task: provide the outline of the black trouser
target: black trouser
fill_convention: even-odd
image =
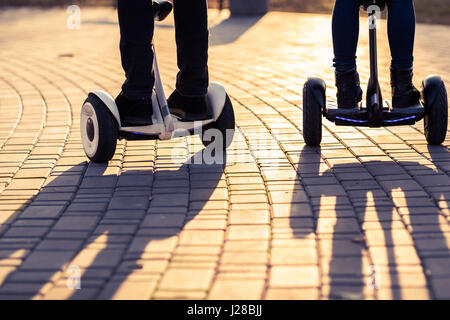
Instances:
[[[154,32],[154,16],[151,0],[118,0],[118,12],[121,36],[120,47],[122,63],[126,76],[126,80],[122,88],[125,95],[131,99],[140,98],[150,98],[155,81],[153,71],[153,53],[151,45]],[[176,89],[184,96],[201,96],[206,95],[209,81],[207,64],[208,53],[207,5],[206,0],[174,0],[174,11],[178,66],[179,70],[177,77]]]
[[[413,56],[415,29],[415,16],[413,0],[387,0],[388,12],[388,34],[392,58],[391,67],[394,70],[410,70],[413,66]],[[334,65],[338,72],[346,72],[356,68],[356,54],[359,32],[359,1],[353,0],[336,0],[332,20],[334,52],[335,56]]]

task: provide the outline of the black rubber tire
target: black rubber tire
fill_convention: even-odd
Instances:
[[[446,137],[448,124],[448,99],[445,85],[443,81],[439,79],[440,83],[430,90],[423,89],[423,96],[425,108],[424,125],[424,131],[427,142],[431,145],[439,145],[443,143]],[[433,90],[437,90],[436,96],[431,104],[430,103],[426,92],[430,92]]]
[[[113,157],[115,153],[117,144],[118,134],[118,125],[117,121],[111,113],[110,111],[98,97],[92,94],[91,94],[84,103],[89,102],[93,106],[97,118],[99,138],[97,150],[94,154],[90,156],[86,154],[91,161],[95,163],[106,163],[110,161]]]
[[[303,135],[306,145],[313,147],[320,145],[322,138],[322,108],[319,104],[314,97],[313,88],[311,84],[309,79],[305,84],[303,90]]]
[[[234,137],[235,127],[235,116],[233,107],[231,101],[227,95],[224,107],[220,115],[216,121],[209,125],[204,128],[202,133],[200,137],[204,146],[206,147],[213,143],[214,143],[214,139],[208,140],[210,139],[206,139],[205,134],[208,129],[218,129],[221,133],[223,138],[223,145],[222,147],[224,151],[230,146],[232,142]],[[228,132],[229,136],[226,136]]]

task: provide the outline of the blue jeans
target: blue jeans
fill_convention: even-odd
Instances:
[[[391,64],[391,69],[396,70],[405,70],[412,69],[413,65],[413,56],[415,29],[415,16],[413,0],[387,0],[388,16],[388,35],[392,59]],[[356,68],[356,54],[359,32],[359,9],[360,5],[358,0],[336,0],[333,14],[332,25],[334,53],[334,66],[338,72],[345,72],[350,71]]]
[[[118,0],[118,12],[121,38],[120,45],[122,64],[127,79],[121,88],[124,93],[129,99],[151,98],[155,80],[153,70],[153,59],[154,55],[151,47],[154,31],[153,9],[151,0]],[[174,0],[174,15],[176,32],[177,57],[179,72],[177,76],[176,88],[182,95],[194,97],[206,95],[209,81],[207,64],[208,56],[208,46],[207,5],[206,0]]]

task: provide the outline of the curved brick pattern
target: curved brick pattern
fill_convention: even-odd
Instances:
[[[116,95],[123,79],[118,50],[118,29],[115,12],[109,9],[82,9],[81,30],[69,30],[66,26],[68,15],[62,10],[36,11],[23,9],[0,12],[0,110],[2,114],[0,122],[0,298],[9,299],[229,299],[340,299],[409,299],[450,298],[449,247],[450,164],[449,139],[440,147],[428,147],[423,136],[423,125],[377,129],[338,127],[325,121],[322,149],[305,148],[302,134],[301,87],[308,76],[319,75],[329,83],[327,94],[331,100],[335,94],[331,57],[330,20],[328,16],[284,13],[270,13],[262,18],[227,18],[226,13],[210,12],[211,38],[210,61],[211,77],[225,85],[235,107],[238,130],[224,165],[208,165],[194,160],[201,156],[202,145],[197,137],[163,141],[119,142],[115,156],[107,167],[86,162],[79,135],[79,111],[89,90],[102,89]],[[419,25],[417,29],[416,56],[416,82],[430,73],[440,73],[448,81],[450,64],[448,27]],[[170,17],[156,32],[157,53],[167,91],[173,90],[176,72],[173,22]],[[384,90],[389,88],[388,69],[389,55],[384,25],[380,34],[380,65]],[[362,82],[368,81],[367,31],[362,28],[359,51]],[[77,276],[81,277],[81,290],[76,290]]]

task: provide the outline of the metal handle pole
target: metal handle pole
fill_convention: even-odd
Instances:
[[[377,51],[377,35],[376,31],[377,27],[377,14],[376,10],[372,10],[372,12],[368,12],[369,20],[369,35],[370,57],[370,73],[371,77],[374,82],[378,82],[378,74]]]

